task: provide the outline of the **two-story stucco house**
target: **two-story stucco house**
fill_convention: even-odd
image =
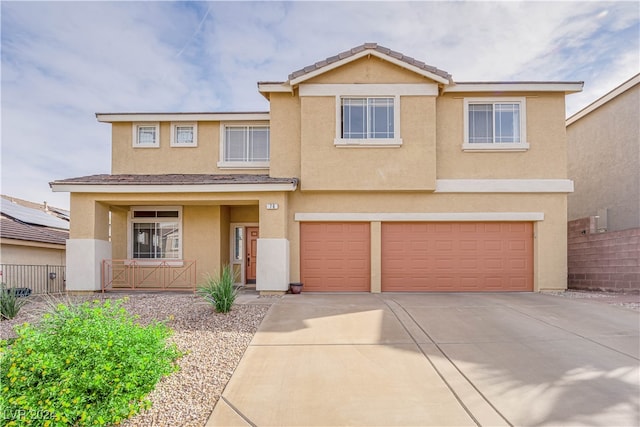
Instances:
[[[270,102],[269,112],[225,113],[98,113],[97,120],[112,125],[112,173],[54,181],[52,189],[71,193],[71,234],[68,243],[68,290],[99,290],[103,279],[114,285],[125,282],[127,270],[164,265],[177,283],[194,262],[197,280],[228,262],[234,266],[242,283],[255,283],[258,291],[286,291],[290,282],[304,282],[304,291],[534,291],[567,288],[567,195],[574,188],[566,173],[565,95],[583,90],[581,82],[455,82],[449,73],[370,42],[291,73],[285,82],[258,82],[258,89]]]

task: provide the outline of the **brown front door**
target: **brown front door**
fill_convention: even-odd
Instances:
[[[259,234],[259,227],[246,227],[247,245],[246,272],[246,283],[256,283],[257,245],[257,241]]]

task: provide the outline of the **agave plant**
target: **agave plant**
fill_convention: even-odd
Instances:
[[[19,297],[16,288],[7,288],[5,283],[0,283],[0,320],[13,319],[19,312],[22,307],[26,302],[28,298]]]

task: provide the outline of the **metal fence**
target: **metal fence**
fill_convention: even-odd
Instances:
[[[157,261],[126,259],[105,259],[102,263],[101,273],[102,279],[102,291],[119,290],[176,291],[190,290],[195,292],[196,284],[196,260],[169,260]]]
[[[27,288],[31,289],[32,294],[45,294],[65,292],[66,272],[66,267],[62,265],[32,265],[10,264],[0,264],[0,282],[4,283],[8,288]]]

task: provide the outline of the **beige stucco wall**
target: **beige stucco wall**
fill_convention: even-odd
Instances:
[[[569,220],[598,215],[598,209],[608,209],[608,230],[614,231],[640,227],[640,126],[638,122],[640,115],[640,83],[617,97],[576,121],[567,127],[568,143],[568,169],[569,178],[575,181],[575,192],[569,195],[568,202]]]
[[[423,96],[403,96],[400,100],[400,136],[403,142],[400,147],[347,147],[334,145],[336,134],[336,97],[302,97],[301,104],[302,117],[301,130],[301,187],[302,191],[313,190],[381,190],[386,191],[435,190],[436,159],[435,152],[436,139],[435,114],[435,97]]]
[[[301,118],[300,97],[285,93],[272,93],[270,97],[270,165],[269,174],[273,177],[300,177],[300,137],[301,127],[300,122]]]
[[[42,244],[31,242],[27,242],[10,239],[3,239],[0,243],[0,263],[5,264],[36,265],[65,265],[66,261],[66,253],[64,245]]]
[[[461,94],[455,93],[442,96],[437,98],[437,179],[446,179],[558,179],[567,178],[566,159],[566,135],[564,121],[565,109],[564,94],[548,93],[537,93],[533,96],[525,93],[510,93],[505,96],[526,98],[526,128],[527,142],[531,145],[527,152],[462,152],[464,136],[464,97],[479,97],[486,94],[471,93]]]
[[[270,173],[274,176],[300,176],[302,190],[375,190],[394,191],[435,189],[436,157],[435,96],[401,96],[400,101],[400,137],[404,143],[399,147],[338,147],[334,145],[336,134],[336,96],[319,97],[311,96],[300,97],[296,91],[292,94],[271,94],[272,161]],[[433,83],[433,81],[375,57],[371,56],[362,58],[308,80],[304,84],[398,84]]]
[[[326,72],[306,81],[305,83],[340,84],[364,84],[397,83],[421,83],[432,82],[431,80],[393,64],[373,56],[367,56],[344,65],[339,68]]]
[[[258,223],[259,219],[259,210],[257,206],[231,206],[230,209],[230,222],[235,223]]]
[[[288,234],[291,248],[290,275],[292,281],[300,281],[300,266],[299,251],[300,245],[299,222],[294,220],[295,213],[442,213],[475,212],[544,212],[544,221],[534,222],[534,290],[565,289],[567,276],[566,229],[566,195],[562,194],[454,194],[384,193],[313,193],[295,192],[290,195],[288,222]],[[380,266],[372,265],[372,271]]]
[[[225,263],[230,261],[230,223],[260,223],[260,237],[282,238],[286,237],[287,221],[287,196],[281,192],[242,193],[212,194],[208,193],[112,194],[72,193],[71,200],[72,208],[79,219],[73,223],[70,233],[70,239],[89,239],[108,240],[109,220],[109,212],[111,212],[111,225],[112,259],[128,259],[128,243],[129,213],[132,206],[182,206],[182,236],[183,259],[196,260],[199,279],[208,273],[213,274]],[[279,208],[275,210],[266,209],[267,203],[277,203]]]
[[[171,122],[160,122],[160,146],[138,148],[132,147],[133,129],[133,122],[118,122],[112,124],[112,174],[159,174],[180,173],[201,174],[224,173],[239,173],[237,169],[222,169],[217,166],[220,156],[220,122],[204,122],[197,122],[197,147],[170,147]],[[241,169],[241,173],[258,174],[265,174],[267,169]],[[250,123],[263,124],[267,122],[252,122]]]

